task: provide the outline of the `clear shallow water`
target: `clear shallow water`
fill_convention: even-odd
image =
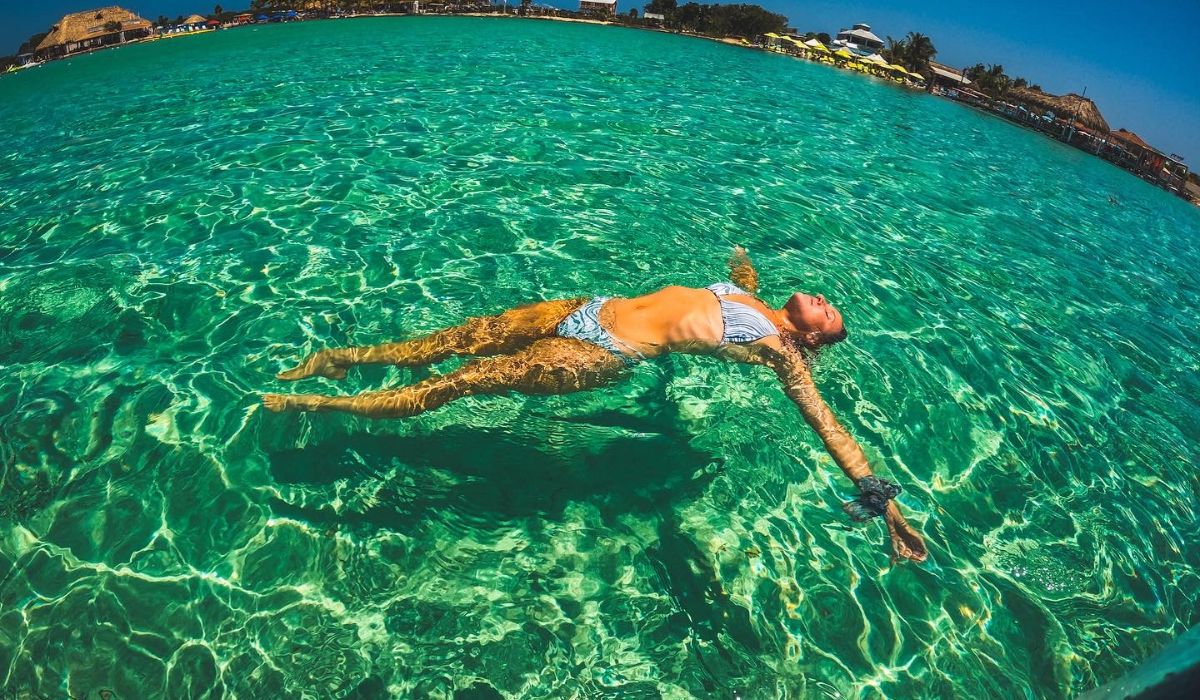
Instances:
[[[1200,212],[1093,158],[958,106],[815,65],[684,38],[610,28],[501,20],[377,19],[246,29],[106,51],[0,80],[0,688],[54,696],[113,690],[121,697],[448,696],[485,682],[509,697],[1065,697],[1116,677],[1197,620],[1198,295]],[[631,295],[669,283],[700,285],[719,279],[734,242],[754,253],[768,301],[797,290],[822,291],[845,310],[852,339],[822,360],[817,383],[882,471],[906,484],[903,505],[928,538],[930,562],[889,568],[881,525],[851,527],[837,508],[849,486],[766,373],[687,356],[642,365],[628,385],[567,397],[467,400],[411,421],[370,423],[340,416],[264,416],[256,394],[282,388],[271,376],[308,349],[412,336],[529,300],[601,293]],[[411,381],[420,374],[379,368],[308,388],[351,392]]]

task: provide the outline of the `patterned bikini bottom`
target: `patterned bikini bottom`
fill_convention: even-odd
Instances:
[[[560,337],[578,339],[593,344],[610,352],[623,361],[628,367],[646,358],[641,353],[606,330],[602,325],[599,318],[601,307],[612,298],[598,296],[567,316],[556,328],[556,334]]]

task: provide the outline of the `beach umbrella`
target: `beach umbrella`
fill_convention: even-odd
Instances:
[[[764,35],[768,38],[775,39],[777,39],[784,38],[779,35],[774,33],[767,33]]]
[[[829,53],[829,49],[823,44],[819,40],[815,39],[810,39],[804,42],[805,46],[818,51],[818,52]]]
[[[850,53],[847,49],[843,48],[833,53],[833,55],[846,59],[853,59],[854,55]]]
[[[889,67],[889,64],[878,54],[872,54],[862,59],[863,61],[884,67]]]
[[[919,74],[910,72],[908,74],[910,78],[919,81],[923,81],[925,80],[923,76]]]
[[[908,71],[904,67],[897,64],[893,64],[886,66],[890,69],[904,74],[908,74]]]

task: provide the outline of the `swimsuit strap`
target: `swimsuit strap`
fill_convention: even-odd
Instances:
[[[734,284],[727,282],[717,282],[706,287],[707,290],[712,292],[719,297],[729,295],[745,295],[752,296],[747,292]]]

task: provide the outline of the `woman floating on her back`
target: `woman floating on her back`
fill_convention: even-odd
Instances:
[[[844,507],[855,521],[883,515],[896,556],[923,562],[927,555],[922,537],[906,522],[894,500],[901,488],[872,474],[864,452],[827,407],[813,381],[805,354],[847,338],[841,314],[820,295],[793,294],[781,309],[773,309],[757,298],[757,276],[744,249],[738,247],[730,261],[732,284],[721,282],[702,289],[673,286],[630,299],[601,297],[538,302],[492,316],[469,319],[466,323],[417,339],[368,347],[323,350],[309,356],[301,365],[277,376],[286,381],[318,375],[335,379],[345,378],[348,367],[365,364],[416,366],[437,362],[453,355],[487,356],[453,372],[398,389],[345,396],[265,394],[263,404],[272,411],[342,411],[372,418],[402,418],[414,416],[466,396],[516,391],[528,394],[561,394],[600,387],[619,378],[624,369],[640,361],[671,352],[713,355],[729,360],[770,367],[839,466],[860,489],[860,497]]]

